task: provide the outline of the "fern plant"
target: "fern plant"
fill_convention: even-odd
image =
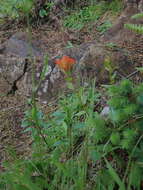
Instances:
[[[143,26],[142,25],[132,24],[125,24],[125,27],[140,34],[143,34]],[[143,17],[143,13],[139,13],[134,15],[130,18],[134,19],[141,18]]]

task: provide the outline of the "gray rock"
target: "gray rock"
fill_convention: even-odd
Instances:
[[[3,53],[8,54],[10,54],[25,58],[25,57],[32,56],[37,56],[35,57],[39,56],[41,57],[43,53],[42,52],[41,48],[39,47],[41,46],[40,41],[36,40],[31,42],[31,40],[28,34],[28,33],[21,32],[17,32],[17,33],[11,36],[8,41],[6,41],[4,45],[5,47],[4,51],[3,52]]]
[[[103,117],[108,117],[110,112],[110,107],[109,106],[105,106],[101,112],[100,115]]]

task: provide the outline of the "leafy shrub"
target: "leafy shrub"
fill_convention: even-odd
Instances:
[[[118,186],[123,190],[128,189],[140,189],[140,186],[143,180],[142,157],[143,135],[143,131],[142,127],[143,123],[143,93],[143,84],[136,86],[129,80],[125,80],[120,83],[122,84],[108,86],[108,94],[110,110],[109,116],[107,118],[103,118],[98,112],[95,112],[95,106],[99,103],[101,96],[94,87],[81,88],[73,93],[65,96],[59,100],[58,109],[49,115],[48,119],[37,110],[38,123],[32,115],[33,111],[27,112],[24,122],[28,122],[25,128],[31,129],[33,141],[33,152],[31,158],[22,160],[16,159],[13,163],[5,163],[6,171],[7,172],[1,173],[0,184],[3,189],[11,190],[12,189],[18,190],[19,189],[28,190],[37,189],[35,190],[48,189],[73,189],[77,190],[86,188],[99,190],[100,189],[113,189]],[[41,131],[35,126],[37,123]]]

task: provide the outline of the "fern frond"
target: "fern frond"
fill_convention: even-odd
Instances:
[[[131,17],[133,19],[135,19],[143,17],[143,12],[141,13],[136,14]]]
[[[125,24],[125,27],[140,34],[143,34],[143,25],[131,24]]]

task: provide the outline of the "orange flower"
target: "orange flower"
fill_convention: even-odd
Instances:
[[[71,58],[68,56],[64,56],[60,59],[56,59],[55,62],[55,64],[57,64],[61,70],[65,71],[66,72],[70,71],[75,63],[76,63],[76,60],[72,58]]]

